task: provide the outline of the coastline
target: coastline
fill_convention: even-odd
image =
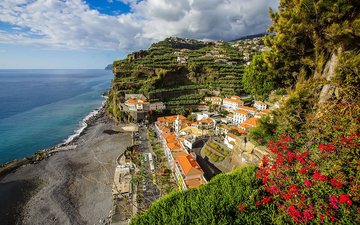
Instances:
[[[39,151],[31,157],[8,164],[7,171],[1,170],[0,185],[5,186],[11,184],[19,187],[25,182],[36,182],[36,186],[29,185],[23,188],[23,194],[29,198],[23,198],[17,210],[16,217],[23,224],[105,224],[99,220],[106,221],[111,210],[113,197],[111,191],[114,169],[116,165],[116,157],[124,151],[131,143],[130,133],[125,131],[105,114],[104,104],[97,113],[93,113],[84,120],[86,127],[80,127],[81,131],[69,141],[54,146],[48,149]],[[44,210],[49,212],[48,216],[43,216]]]
[[[79,122],[79,126],[74,130],[74,133],[69,135],[63,142],[56,144],[51,147],[37,150],[33,155],[19,159],[15,159],[0,165],[0,180],[8,174],[16,170],[20,167],[29,164],[37,163],[61,151],[72,150],[76,147],[76,142],[84,133],[89,128],[96,122],[96,120],[104,116],[105,114],[105,101],[103,101],[102,106],[98,108],[93,110],[87,115]],[[101,96],[106,99],[105,93]]]

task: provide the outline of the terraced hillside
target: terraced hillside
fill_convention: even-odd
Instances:
[[[220,41],[216,42],[204,42],[195,40],[176,38],[172,37],[160,42],[153,44],[148,50],[136,52],[128,55],[126,59],[115,61],[113,65],[114,78],[108,102],[114,106],[119,102],[123,100],[123,96],[127,93],[140,93],[145,95],[151,102],[158,101],[163,101],[168,106],[173,108],[198,104],[205,95],[214,94],[223,96],[243,93],[241,79],[245,62],[243,52],[237,45]],[[115,111],[110,107],[108,111]],[[112,113],[116,116],[116,111]]]

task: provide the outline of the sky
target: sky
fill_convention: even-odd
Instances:
[[[159,41],[170,36],[199,39],[214,40],[232,40],[242,36],[264,32],[271,22],[268,14],[269,8],[276,9],[279,0],[0,0],[0,69],[101,69],[115,60],[123,58],[131,52],[148,48],[151,43]]]

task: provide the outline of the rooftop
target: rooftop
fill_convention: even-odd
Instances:
[[[237,99],[223,98],[225,99],[223,101],[233,102],[236,103],[240,103],[244,101],[241,101],[243,100]]]
[[[203,175],[204,173],[197,162],[196,161],[191,155],[187,154],[186,156],[181,156],[176,159],[179,163],[182,169],[185,176],[198,175]]]
[[[245,111],[240,109],[241,110],[236,110],[237,115],[238,114],[242,114],[246,115],[249,114]]]
[[[246,106],[240,106],[239,109],[247,111],[251,111],[256,112],[257,110],[257,109],[252,107]]]
[[[169,116],[161,117],[157,118],[157,121],[165,123],[172,122],[174,122],[177,118],[179,116],[179,119],[182,120],[186,120],[186,116],[185,118],[183,115],[172,115],[174,116]]]

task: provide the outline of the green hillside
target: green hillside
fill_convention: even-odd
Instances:
[[[126,59],[120,60],[113,63],[114,78],[109,100],[110,109],[110,113],[117,115],[112,110],[111,106],[119,102],[126,93],[141,93],[148,97],[150,101],[164,101],[168,107],[180,107],[186,105],[197,105],[206,94],[232,95],[244,93],[241,82],[245,61],[243,55],[244,50],[239,50],[238,45],[249,47],[247,51],[251,55],[259,51],[255,44],[245,44],[241,41],[234,47],[234,43],[220,42],[206,42],[194,40],[171,37],[157,43],[152,44],[148,50],[136,52],[128,55]],[[179,61],[178,56],[183,62]]]
[[[132,224],[320,224],[360,224],[360,194],[360,98],[359,94],[360,80],[360,6],[357,0],[306,0],[302,1],[290,0],[281,0],[279,10],[270,12],[273,23],[268,30],[276,35],[266,37],[265,43],[271,50],[258,54],[244,70],[242,82],[245,91],[260,99],[267,100],[277,94],[285,94],[280,108],[274,111],[271,115],[260,120],[260,125],[250,131],[250,138],[269,147],[270,155],[262,160],[252,184],[243,185],[250,180],[239,175],[239,180],[233,178],[234,174],[224,175],[197,189],[171,195],[157,201],[145,212],[133,218]],[[229,192],[228,184],[234,181],[233,192]],[[209,214],[204,213],[208,210],[203,208],[202,204],[210,207]]]

